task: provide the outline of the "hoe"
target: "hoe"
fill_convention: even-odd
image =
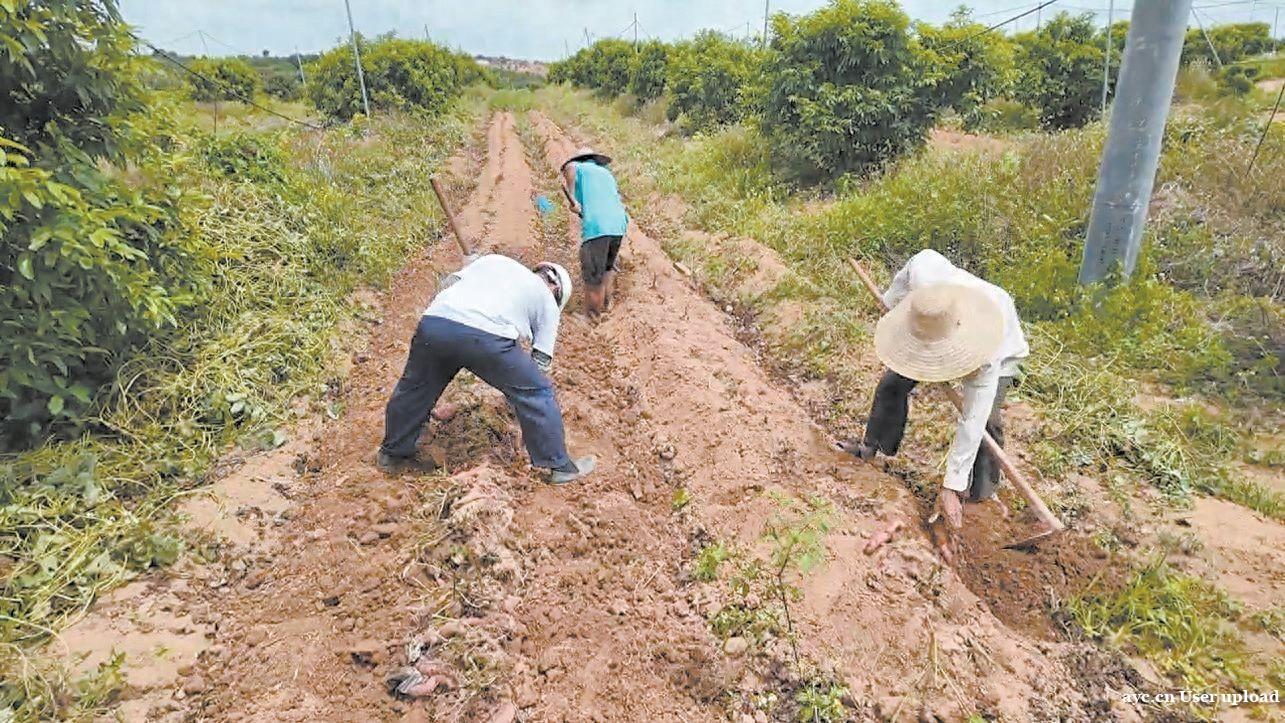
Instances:
[[[431,185],[447,219],[449,225],[456,239],[462,253],[466,258],[472,253],[469,248],[465,239],[459,228],[456,219],[449,206],[446,198],[437,178],[434,175],[430,180]]]
[[[1011,460],[989,433],[984,433],[983,443],[996,459],[1005,475],[1028,503],[1042,525],[1038,532],[1003,546],[1010,549],[1031,547],[1064,531],[1065,526],[1051,511],[1033,489]],[[882,294],[862,265],[854,259],[848,260],[867,289],[885,313],[889,311]],[[957,390],[948,385],[944,386],[947,395],[956,408],[962,412],[962,400]]]

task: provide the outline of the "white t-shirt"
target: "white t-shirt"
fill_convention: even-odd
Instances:
[[[508,339],[530,341],[533,349],[553,358],[560,317],[559,307],[545,282],[536,274],[516,260],[496,254],[481,257],[453,274],[455,282],[437,294],[423,315],[447,319]]]
[[[914,255],[894,277],[883,297],[890,309],[901,302],[912,290],[942,284],[956,284],[981,289],[997,304],[1003,313],[1004,329],[1001,345],[991,359],[974,372],[961,379],[962,413],[958,419],[955,438],[946,460],[946,469],[943,484],[946,488],[961,492],[968,488],[971,470],[979,450],[1001,377],[1011,377],[1017,374],[1019,362],[1030,354],[1013,300],[1005,290],[956,267],[937,251],[926,249]]]

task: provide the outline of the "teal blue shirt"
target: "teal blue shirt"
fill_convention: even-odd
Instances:
[[[619,194],[617,183],[609,169],[594,162],[577,162],[573,164],[575,171],[575,198],[582,210],[582,240],[588,240],[604,236],[624,236],[627,228],[628,217]]]

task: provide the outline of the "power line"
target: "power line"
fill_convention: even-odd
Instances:
[[[1196,19],[1198,28],[1206,41],[1209,47],[1211,53],[1219,70],[1223,70],[1223,63],[1203,24],[1200,17],[1200,13],[1193,7],[1191,12],[1192,16]]]
[[[1246,170],[1246,178],[1252,170],[1258,156],[1261,148],[1279,110],[1282,101],[1282,97],[1285,96],[1285,84],[1283,84],[1280,90],[1271,114],[1263,128],[1248,166]]]
[[[1029,10],[998,23],[987,27],[983,30],[944,46],[936,52],[942,52],[981,36],[1021,19],[1057,2],[1059,0],[1046,0],[1046,1]]]
[[[221,87],[239,100],[269,114],[312,130],[324,130],[323,127],[285,115],[270,108],[266,107],[243,95],[238,90],[227,84],[194,70],[143,38],[134,35],[135,40],[149,48],[155,54],[175,65],[187,73],[213,85]]]
[[[971,16],[975,19],[977,19],[1002,15],[1019,10],[1021,10],[1028,7],[1028,4],[1024,4],[1018,6],[992,11]]]
[[[189,38],[196,35],[201,31],[195,30],[186,34],[160,43],[162,45],[170,45]]]
[[[256,54],[247,52],[232,46],[225,42],[218,39],[207,32],[202,30],[200,31],[204,36],[204,37],[227,49],[231,50],[239,55],[252,57]]]

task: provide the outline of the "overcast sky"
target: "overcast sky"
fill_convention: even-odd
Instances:
[[[462,0],[350,0],[357,30],[370,35],[393,31],[404,37],[423,37],[426,31],[433,40],[474,53],[543,60],[557,59],[585,44],[585,27],[593,38],[619,36],[632,38],[631,25],[636,11],[640,37],[673,40],[707,27],[735,34],[762,33],[763,0]],[[164,48],[190,54],[254,54],[266,49],[277,55],[324,50],[346,38],[347,26],[343,0],[121,0],[123,14],[148,40]],[[1243,22],[1251,19],[1271,23],[1282,2],[1213,0],[1195,0],[1205,22]],[[969,4],[982,22],[998,22],[1039,4],[1031,0],[975,0]],[[948,0],[903,0],[902,5],[913,18],[939,22],[959,3]],[[1105,22],[1109,0],[1072,0],[1042,10],[1045,17],[1061,8],[1074,12],[1095,11],[1100,22]],[[825,0],[769,0],[773,12],[804,13],[827,4]],[[1021,30],[1035,26],[1035,13],[1017,22]],[[1123,17],[1131,1],[1116,1],[1116,18]]]

